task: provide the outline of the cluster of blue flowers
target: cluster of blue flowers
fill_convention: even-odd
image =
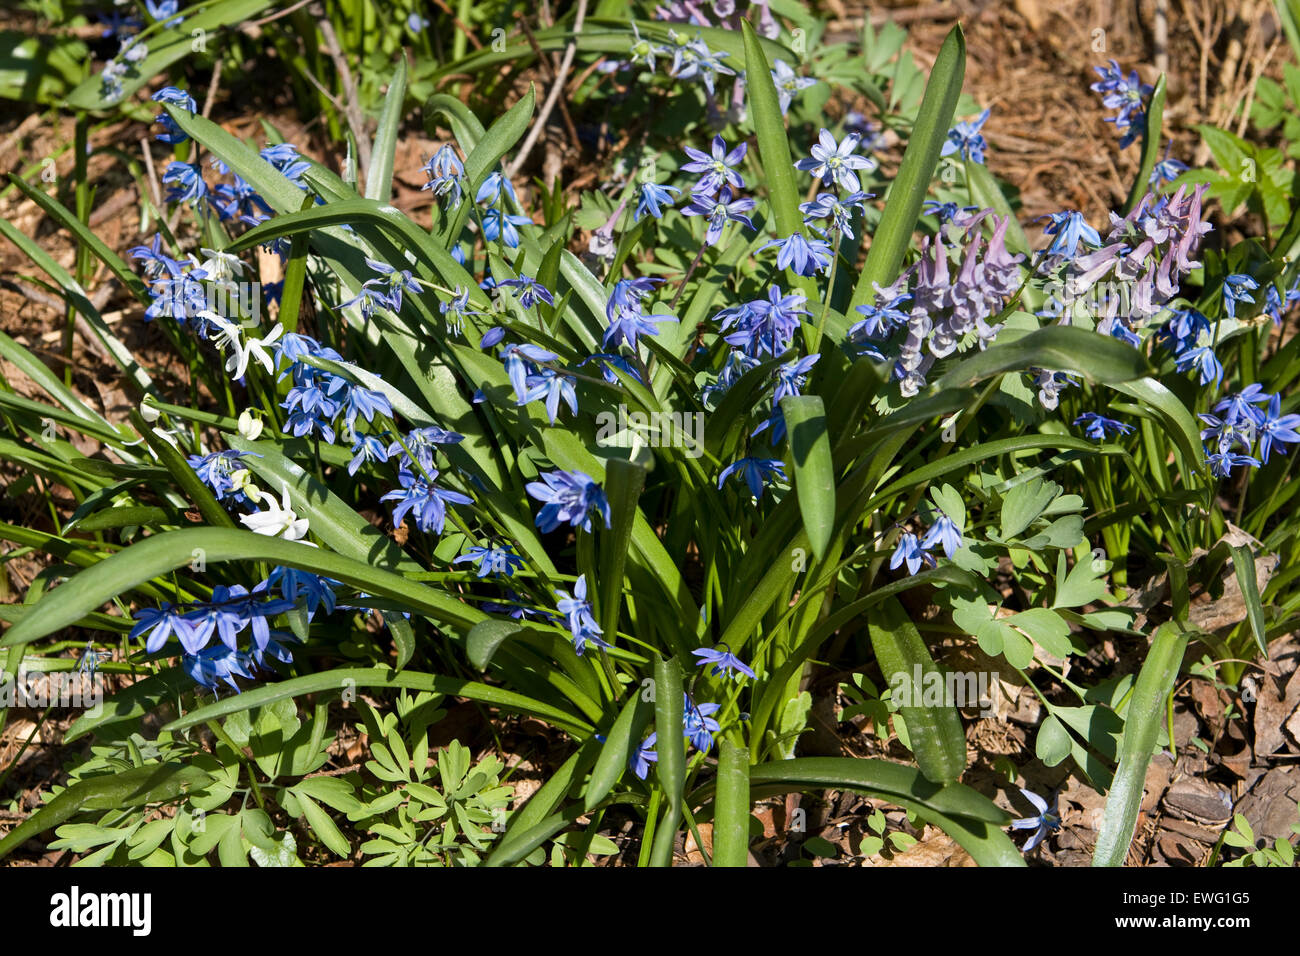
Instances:
[[[1106,118],[1106,122],[1113,122],[1118,130],[1123,131],[1119,144],[1123,149],[1135,141],[1144,125],[1144,99],[1153,92],[1153,86],[1141,82],[1135,69],[1126,77],[1116,61],[1112,59],[1108,66],[1093,67],[1101,79],[1090,87],[1093,91],[1104,94],[1103,105],[1108,109],[1118,109],[1116,116]]]
[[[1213,406],[1213,413],[1202,413],[1199,417],[1206,426],[1199,435],[1206,443],[1207,460],[1215,476],[1226,477],[1238,466],[1258,467],[1267,464],[1273,454],[1287,454],[1288,446],[1300,442],[1300,414],[1281,414],[1281,395],[1266,393],[1260,385],[1253,383],[1236,393],[1226,397]]]
[[[288,665],[294,660],[288,645],[298,641],[290,632],[271,629],[271,620],[296,608],[304,608],[309,622],[320,608],[330,615],[339,607],[334,590],[340,582],[298,569],[277,566],[266,579],[249,589],[241,585],[219,585],[214,588],[210,600],[178,605],[165,602],[156,608],[143,608],[132,613],[136,623],[128,635],[132,639],[144,638],[146,654],[158,654],[173,636],[180,645],[182,669],[199,685],[216,692],[223,683],[240,692],[236,678],[255,679],[259,670],[273,670],[272,660]],[[250,632],[246,648],[241,648],[239,638],[246,631]]]
[[[890,568],[894,570],[905,564],[909,575],[917,574],[923,564],[933,568],[936,564],[933,551],[936,546],[942,548],[944,554],[949,560],[964,545],[963,528],[947,514],[940,512],[939,516],[923,536],[919,537],[911,531],[905,531],[900,535],[890,561]]]

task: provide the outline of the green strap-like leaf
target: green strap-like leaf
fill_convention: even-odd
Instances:
[[[872,302],[875,282],[885,287],[897,276],[910,241],[952,121],[964,78],[965,40],[959,24],[950,31],[937,57],[897,175],[890,189],[883,214],[872,240],[865,265],[855,288],[849,313],[858,306]]]
[[[366,198],[387,203],[391,197],[395,151],[402,121],[407,79],[407,63],[404,55],[399,59],[397,67],[386,91],[384,109],[379,122],[371,152],[370,167],[367,171]]]
[[[827,432],[825,410],[821,398],[815,395],[786,396],[780,403],[790,441],[795,489],[804,526],[814,555],[819,559],[824,557],[833,535],[836,502],[835,479],[829,437]]]
[[[1103,819],[1092,861],[1092,866],[1123,866],[1132,840],[1144,790],[1147,770],[1158,736],[1166,700],[1178,675],[1190,634],[1171,622],[1157,630],[1132,692],[1119,749],[1119,762],[1103,813]]]
[[[745,867],[748,862],[750,808],[749,777],[749,751],[724,737],[720,746],[714,819],[712,865],[716,867]]]
[[[656,657],[654,666],[655,676],[656,754],[656,775],[666,799],[664,815],[656,827],[650,859],[651,865],[657,867],[671,867],[672,851],[682,813],[683,789],[686,771],[683,723],[683,706],[684,696],[681,670],[675,658],[664,659]]]

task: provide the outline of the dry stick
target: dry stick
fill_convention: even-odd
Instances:
[[[1167,73],[1169,64],[1168,57],[1168,0],[1156,0],[1153,28],[1154,64],[1158,73]]]
[[[215,62],[211,79],[209,84],[203,109],[201,114],[203,118],[209,119],[211,110],[214,102],[222,71],[223,59],[219,57]]]
[[[1258,80],[1264,73],[1274,55],[1280,47],[1282,37],[1277,37],[1270,46],[1262,62],[1257,65],[1252,74],[1247,90],[1240,120],[1237,131],[1238,137],[1244,137],[1249,120],[1256,92]]]
[[[444,0],[434,0],[435,5],[439,7],[445,14],[451,18],[456,27],[465,35],[476,51],[483,49],[483,44],[477,37],[469,26],[462,21]]]
[[[535,37],[525,19],[521,14],[519,21],[521,27],[536,56],[545,68],[550,79],[554,82],[557,78],[554,64],[546,59]],[[575,147],[580,148],[581,144],[575,126],[567,108],[567,103],[563,97],[558,102],[559,107],[568,132]]]
[[[255,29],[273,21],[289,15],[299,9],[313,2],[313,0],[298,0],[300,1],[283,10],[277,12],[263,19],[255,21],[245,24],[242,28],[242,33],[251,34]]]
[[[564,83],[576,53],[576,37],[581,32],[589,0],[579,0],[573,31],[574,37],[568,44],[556,79],[539,115],[537,120],[531,128],[514,160],[507,168],[507,178],[512,179],[518,174],[541,133],[564,88]]]
[[[343,83],[345,100],[344,113],[356,143],[358,163],[368,175],[371,152],[371,145],[365,133],[365,122],[359,108],[355,80],[348,66],[332,24],[326,16],[319,19],[319,27],[326,42],[327,52],[335,66]],[[364,182],[359,170],[357,182]]]
[[[155,209],[160,211],[163,207],[163,202],[157,177],[150,150],[149,138],[145,137],[140,139],[140,143],[147,175],[154,203]]]

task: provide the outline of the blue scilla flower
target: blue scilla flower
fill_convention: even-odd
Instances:
[[[990,109],[985,109],[974,121],[960,122],[950,129],[941,151],[942,157],[958,153],[964,158],[976,163],[984,163],[988,145],[981,131],[983,126],[990,116]]]
[[[1271,397],[1258,383],[1252,383],[1238,392],[1223,399],[1214,405],[1213,411],[1231,423],[1250,422],[1257,426],[1263,423],[1264,413],[1260,406],[1267,405]]]
[[[193,115],[197,108],[195,101],[187,92],[174,87],[166,87],[153,94],[151,101],[176,105]],[[189,137],[175,122],[165,110],[157,116],[155,121],[163,127],[163,132],[154,136],[157,140],[173,145],[187,141]]]
[[[188,653],[182,656],[181,665],[188,676],[197,684],[215,692],[219,689],[221,683],[227,684],[238,693],[241,689],[234,678],[254,679],[255,664],[250,656],[242,651],[232,650],[223,645],[218,645],[192,654]]]
[[[1281,414],[1280,395],[1274,393],[1269,400],[1267,408],[1257,430],[1259,445],[1259,457],[1262,464],[1267,464],[1274,447],[1281,454],[1287,454],[1287,445],[1300,443],[1300,414]]]
[[[783,354],[790,346],[799,324],[799,316],[810,314],[802,307],[806,302],[805,294],[797,291],[786,295],[778,285],[771,285],[768,290],[768,298],[748,302],[744,308],[719,317],[724,331],[734,324],[738,330],[723,337],[729,344],[742,347],[751,357],[764,353],[774,357]]]
[[[770,72],[778,94],[779,104],[782,115],[786,115],[795,95],[818,82],[815,78],[798,76],[788,64],[778,57],[774,62]]]
[[[855,191],[842,199],[833,193],[821,192],[812,200],[801,204],[799,208],[805,215],[805,225],[812,228],[815,221],[822,219],[830,219],[830,229],[851,239],[855,238],[851,225],[853,210],[865,211],[865,202],[874,195],[859,191]]]
[[[485,204],[491,207],[500,205],[503,194],[511,203],[518,204],[517,196],[511,182],[498,169],[489,174],[477,191],[475,197],[475,203]]]
[[[507,214],[496,208],[491,208],[484,213],[482,219],[483,234],[486,240],[491,241],[501,240],[507,247],[513,249],[519,247],[520,239],[517,227],[535,225],[529,217],[521,215]]]
[[[1129,434],[1133,431],[1133,426],[1108,418],[1097,413],[1089,412],[1080,415],[1072,422],[1076,426],[1083,426],[1085,436],[1096,441],[1103,441],[1108,434],[1113,435]]]
[[[183,262],[166,255],[162,250],[162,235],[156,232],[149,245],[139,245],[128,250],[128,256],[134,260],[144,262],[144,276],[152,281],[165,275],[175,278],[181,277],[186,267]]]
[[[521,275],[514,279],[502,281],[500,285],[504,287],[511,287],[519,290],[518,300],[521,306],[526,309],[530,308],[539,301],[554,306],[553,294],[533,278],[525,275]]]
[[[1172,182],[1189,169],[1188,165],[1178,160],[1167,157],[1156,163],[1149,178],[1149,185],[1155,188],[1165,182]]]
[[[1096,229],[1089,225],[1081,213],[1076,211],[1060,211],[1040,218],[1050,220],[1044,228],[1044,233],[1055,237],[1046,251],[1046,255],[1051,257],[1060,256],[1072,258],[1076,255],[1080,242],[1091,248],[1099,248],[1103,243]]]
[[[705,754],[711,750],[713,742],[713,734],[720,730],[720,724],[711,716],[721,709],[718,703],[695,704],[687,693],[684,698],[684,719],[683,724],[684,736],[690,739],[692,746]]]
[[[539,474],[541,481],[531,482],[524,487],[528,494],[543,504],[535,519],[536,526],[544,533],[552,532],[563,523],[591,532],[593,513],[603,518],[605,529],[611,527],[611,510],[603,488],[591,476],[579,471],[556,470]]]
[[[807,375],[820,358],[820,354],[813,354],[782,365],[775,372],[776,384],[772,400],[774,405],[778,404],[784,397],[800,395],[805,384]]]
[[[164,199],[169,203],[184,202],[198,209],[206,203],[209,192],[198,164],[191,164],[173,160],[162,175],[162,182],[169,187]]]
[[[773,247],[778,248],[777,265],[780,269],[792,269],[798,276],[811,277],[830,268],[833,253],[829,243],[820,239],[809,239],[797,232],[788,237],[773,239],[760,248],[760,252]]]
[[[319,609],[323,609],[327,615],[333,613],[338,605],[334,588],[340,586],[341,582],[305,570],[283,566],[276,566],[266,580],[269,585],[278,587],[281,596],[297,607],[304,607],[309,621]]]
[[[924,551],[930,551],[937,545],[941,546],[946,557],[950,559],[963,545],[962,529],[950,516],[941,513],[939,517],[922,538],[919,545],[920,549]]]
[[[702,667],[713,665],[709,672],[711,676],[725,675],[730,678],[736,678],[742,674],[752,679],[757,679],[754,671],[730,651],[729,647],[725,644],[720,644],[714,648],[702,648],[692,651],[693,655],[700,658],[696,665]]]
[[[383,440],[383,436],[375,435],[363,435],[357,434],[352,445],[353,458],[348,463],[348,473],[353,476],[363,464],[374,462],[385,462],[389,459],[388,444]]]
[[[1260,467],[1261,463],[1258,459],[1247,454],[1226,452],[1215,452],[1207,455],[1207,463],[1210,467],[1211,473],[1217,477],[1228,477],[1234,468],[1241,466]]]
[[[850,193],[857,193],[861,186],[856,170],[870,171],[876,167],[875,160],[856,154],[859,138],[850,132],[837,144],[833,135],[824,128],[820,132],[818,142],[811,147],[809,157],[801,159],[794,163],[795,168],[809,172],[813,177],[821,180],[823,186],[834,186]]]
[[[910,315],[899,307],[912,300],[911,293],[906,293],[890,296],[876,284],[875,304],[865,304],[856,307],[856,311],[865,317],[849,329],[849,339],[856,341],[867,339],[885,339],[895,330],[906,325]]]
[[[564,400],[573,415],[578,415],[578,402],[575,388],[576,380],[573,376],[561,373],[552,368],[547,367],[526,378],[526,393],[517,401],[517,405],[526,405],[536,401],[544,401],[549,421],[553,424],[557,418],[560,402]]]
[[[1199,376],[1199,382],[1202,386],[1213,382],[1217,386],[1223,376],[1223,368],[1213,349],[1208,346],[1186,349],[1176,358],[1176,370],[1180,372],[1195,370]]]
[[[1220,453],[1227,453],[1238,447],[1247,453],[1253,444],[1257,427],[1253,418],[1241,419],[1221,419],[1214,414],[1203,413],[1198,416],[1207,427],[1201,430],[1200,436],[1203,441],[1213,441]]]
[[[488,547],[472,546],[463,554],[453,559],[452,564],[477,562],[477,577],[482,578],[490,574],[499,574],[510,578],[516,569],[525,566],[523,561],[509,545]]]
[[[234,450],[225,450],[204,455],[190,455],[187,460],[190,466],[219,501],[241,504],[247,500],[243,492],[235,489],[231,476],[235,471],[244,468],[243,459],[249,456],[262,457],[258,455]]]
[[[704,239],[705,245],[715,245],[720,238],[724,227],[729,222],[738,222],[753,230],[753,223],[745,213],[752,211],[756,205],[755,200],[748,198],[734,199],[730,187],[723,187],[716,198],[702,193],[692,193],[691,203],[681,212],[686,217],[703,216],[708,224]]]
[[[453,290],[453,297],[448,301],[439,302],[439,309],[446,324],[447,332],[452,335],[457,335],[461,334],[465,318],[472,315],[476,316],[484,313],[469,308],[469,290],[459,286]]]
[[[735,476],[746,484],[753,498],[761,500],[766,485],[786,480],[783,462],[779,459],[773,459],[754,457],[744,457],[723,469],[717,481],[720,489],[729,477]]]
[[[517,402],[522,404],[528,391],[527,377],[537,371],[532,363],[555,361],[558,357],[556,353],[528,343],[522,344],[509,344],[503,347],[499,354],[516,395]]]
[[[638,382],[642,381],[639,373],[628,360],[619,355],[607,353],[595,353],[577,364],[581,367],[594,362],[599,366],[604,380],[611,385],[619,385],[619,379],[614,369],[624,372]]]
[[[906,565],[909,574],[914,575],[918,572],[923,563],[934,567],[935,560],[912,532],[906,532],[901,535],[891,558],[890,565],[891,570],[895,570],[902,565]]]
[[[1168,320],[1157,334],[1157,341],[1174,354],[1178,355],[1187,350],[1196,347],[1202,334],[1207,334],[1213,329],[1209,319],[1196,309],[1174,310],[1172,317]]]
[[[299,188],[305,191],[309,187],[303,177],[310,169],[310,163],[301,157],[296,146],[286,142],[262,148],[259,155]]]
[[[150,654],[158,653],[170,637],[175,636],[185,648],[200,646],[196,642],[192,624],[184,615],[190,610],[188,605],[177,606],[164,601],[159,608],[142,608],[132,613],[136,623],[127,636],[133,641],[146,634],[145,651]]]
[[[1018,830],[1035,830],[1023,847],[1023,852],[1029,852],[1040,843],[1047,834],[1059,828],[1061,822],[1057,805],[1057,798],[1054,796],[1050,809],[1046,800],[1027,790],[1020,787],[1020,792],[1038,812],[1034,816],[1015,820],[1011,824],[1012,828]]]
[[[715,135],[711,143],[711,155],[687,146],[685,151],[690,161],[679,167],[682,172],[704,174],[691,188],[696,195],[712,196],[726,186],[736,190],[744,188],[745,182],[735,168],[741,163],[747,153],[747,143],[742,142],[729,152],[721,135]]]
[[[437,426],[427,426],[410,430],[401,441],[395,440],[388,446],[388,457],[398,459],[399,469],[413,469],[415,462],[426,471],[432,471],[434,467],[434,455],[439,446],[457,444],[465,439],[463,435],[443,429]]]
[[[662,217],[664,208],[673,206],[677,200],[673,194],[680,193],[680,189],[676,187],[659,185],[652,182],[647,182],[640,185],[638,203],[634,212],[633,222],[637,222],[647,213],[657,220]]]
[[[629,760],[629,766],[633,773],[641,780],[645,780],[648,775],[650,764],[657,762],[657,754],[655,747],[657,740],[657,733],[653,732],[640,744]]]
[[[408,469],[402,468],[398,477],[400,488],[392,490],[381,497],[381,501],[397,501],[393,511],[394,525],[402,525],[408,513],[412,514],[417,528],[426,533],[441,534],[445,523],[447,506],[451,504],[473,504],[473,499],[461,493],[436,486],[433,482],[439,475],[438,469],[423,469],[428,477],[423,474],[417,475]]]
[[[587,583],[584,575],[579,576],[575,584],[573,594],[561,589],[555,591],[557,598],[557,608],[564,617],[574,641],[575,651],[579,656],[583,654],[588,643],[605,649],[612,646],[603,639],[603,632],[594,618],[591,605],[587,599]]]
[[[1108,109],[1119,109],[1117,116],[1106,118],[1106,122],[1113,122],[1118,130],[1126,130],[1118,145],[1124,149],[1136,139],[1144,116],[1143,101],[1154,89],[1151,85],[1140,82],[1137,72],[1133,71],[1126,77],[1116,61],[1112,59],[1108,67],[1098,66],[1093,68],[1102,79],[1089,87],[1095,92],[1104,93],[1103,106]]]
[[[422,168],[430,179],[421,189],[431,191],[436,199],[448,198],[452,209],[458,208],[462,199],[464,167],[451,146],[447,144],[442,146]]]
[[[1224,280],[1223,291],[1224,306],[1230,318],[1235,318],[1236,307],[1240,303],[1254,303],[1254,299],[1250,296],[1250,292],[1258,289],[1258,283],[1251,276],[1244,274],[1231,274]]]

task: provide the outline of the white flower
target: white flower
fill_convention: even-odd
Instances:
[[[144,401],[142,401],[139,409],[141,417],[147,422],[151,424],[158,421],[161,415],[160,410]]]
[[[298,518],[291,505],[287,485],[283,485],[282,503],[277,503],[272,495],[265,492],[259,492],[259,500],[268,510],[241,516],[240,521],[252,531],[257,534],[269,536],[283,536],[286,540],[295,541],[302,539],[307,534],[309,527],[309,518]]]
[[[267,348],[279,338],[283,331],[282,324],[276,323],[268,334],[261,338],[246,338],[242,344],[235,343],[233,353],[227,358],[226,369],[235,379],[242,378],[246,371],[250,358],[255,358],[266,370],[268,374],[273,374],[275,367],[274,359]]]
[[[244,409],[241,413],[238,419],[238,429],[241,435],[246,439],[250,441],[256,440],[259,436],[264,426],[263,421],[259,418],[254,418],[248,409]]]
[[[247,266],[237,256],[217,250],[206,248],[200,250],[209,257],[200,266],[210,280],[220,283],[238,276],[242,277]]]

